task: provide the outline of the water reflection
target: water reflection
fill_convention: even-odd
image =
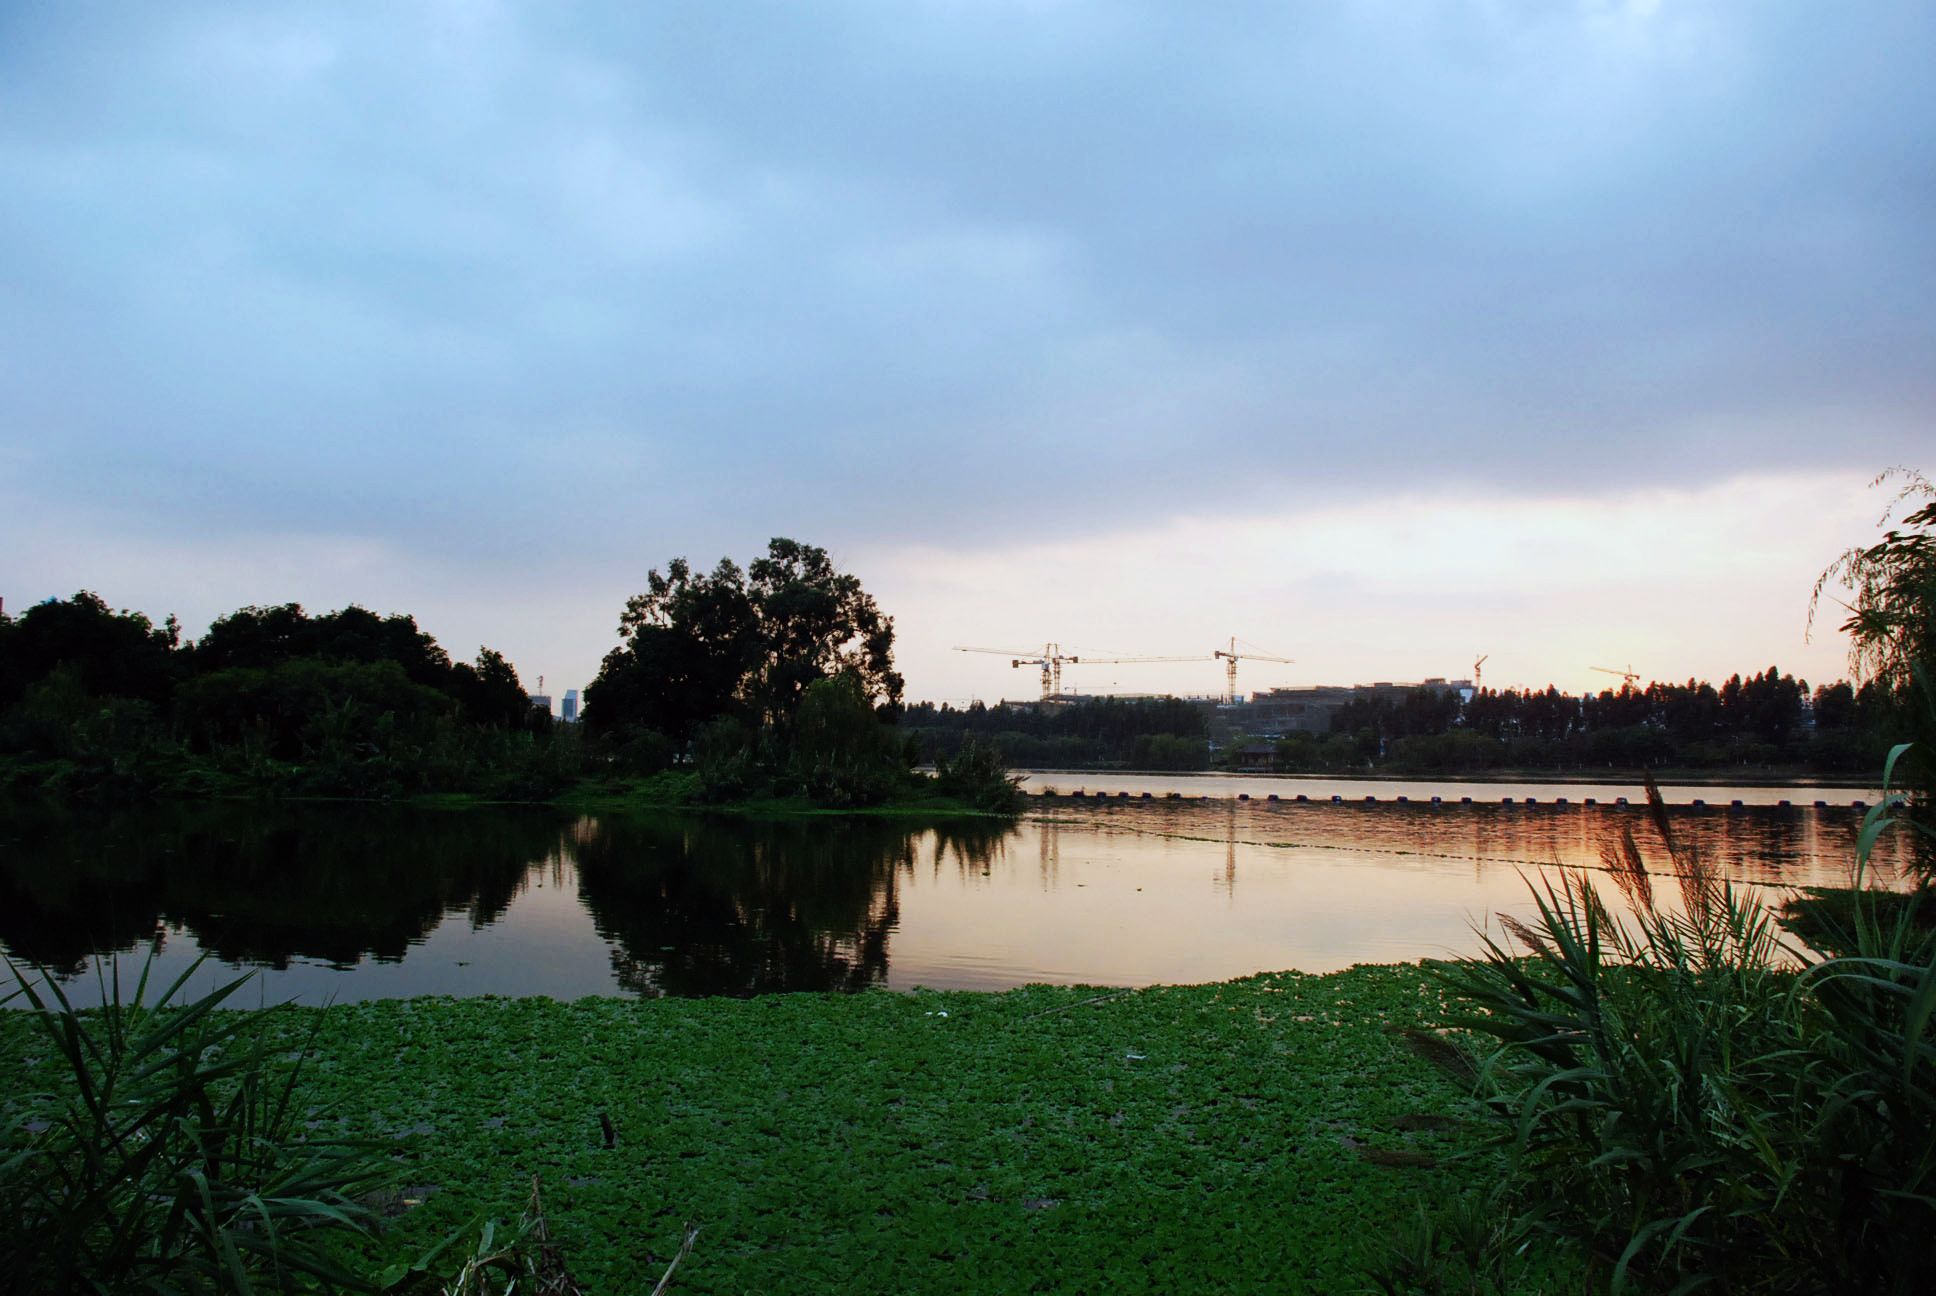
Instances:
[[[246,806],[206,804],[151,807],[97,818],[35,813],[9,817],[0,865],[0,940],[16,957],[77,973],[92,953],[128,949],[178,928],[191,933],[199,947],[225,962],[281,969],[300,958],[348,969],[365,959],[398,961],[450,914],[463,914],[474,929],[491,925],[509,908],[531,867],[558,852],[560,836],[553,816],[499,811],[442,814],[364,806]]]
[[[623,817],[581,821],[575,833],[580,891],[600,935],[613,942],[612,962],[618,986],[640,995],[746,995],[789,990],[858,990],[887,980],[889,938],[899,921],[900,878],[914,868],[923,844],[937,862],[950,857],[964,874],[986,874],[1003,829],[950,827],[916,832],[886,820],[814,820],[756,826],[732,820]]]
[[[1044,806],[1017,825],[917,826],[877,819],[756,822],[671,816],[560,817],[544,810],[417,811],[367,806],[170,805],[90,818],[11,812],[0,818],[0,947],[72,977],[96,954],[155,945],[166,977],[204,950],[223,966],[264,968],[264,998],[345,999],[431,993],[722,995],[914,985],[991,988],[1037,981],[1114,984],[1207,980],[1290,966],[1318,972],[1360,961],[1408,960],[1471,948],[1471,924],[1496,911],[1526,912],[1525,874],[1553,866],[1598,867],[1601,843],[1626,824],[1646,835],[1638,807],[1110,801]],[[1745,883],[1780,887],[1845,881],[1857,818],[1851,811],[1676,809],[1676,829]],[[1886,842],[1876,858],[1885,878],[1904,862],[1903,845]]]

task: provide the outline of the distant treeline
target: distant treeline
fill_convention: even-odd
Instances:
[[[1110,766],[1156,770],[1198,770],[1211,768],[1209,712],[1203,705],[1178,699],[1119,699],[1103,697],[1055,707],[988,707],[978,701],[963,709],[926,703],[905,707],[901,721],[925,759],[939,761],[972,741],[990,746],[1011,766],[1058,767]]]
[[[1771,667],[1748,676],[1735,675],[1717,687],[1705,681],[1623,688],[1584,696],[1545,690],[1483,690],[1466,702],[1454,691],[1417,689],[1399,698],[1361,697],[1332,712],[1326,732],[1279,735],[1245,731],[1245,712],[1177,699],[1090,699],[1053,707],[908,706],[902,720],[927,758],[948,754],[972,739],[993,747],[1010,765],[1188,770],[1217,766],[1299,772],[1343,772],[1381,767],[1397,772],[1474,772],[1497,769],[1797,767],[1828,773],[1872,773],[1904,724],[1905,700],[1880,682],[1856,689],[1846,682],[1818,687]]]
[[[1455,694],[1415,690],[1401,700],[1357,699],[1333,714],[1328,735],[1292,734],[1275,741],[1271,763],[1286,771],[1332,771],[1379,765],[1399,771],[1473,772],[1494,769],[1800,767],[1826,773],[1866,774],[1877,770],[1893,737],[1903,731],[1908,699],[1874,681],[1858,691],[1845,682],[1815,688],[1773,666],[1749,676],[1734,675],[1718,687],[1704,681],[1622,688],[1585,696],[1568,695],[1551,686],[1544,690],[1484,690],[1463,704]],[[1256,752],[1254,741],[1233,743],[1233,750]]]

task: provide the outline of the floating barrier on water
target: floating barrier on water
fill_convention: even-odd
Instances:
[[[1588,806],[1595,806],[1597,802],[1596,798],[1591,797],[1583,798],[1583,805]]]
[[[1279,801],[1279,794],[1268,794],[1266,799],[1270,802],[1275,802]]]
[[[1529,796],[1524,798],[1524,804],[1529,805],[1533,805],[1537,804],[1537,799]]]
[[[1405,804],[1409,802],[1409,797],[1401,795],[1395,798],[1396,802],[1401,804]]]
[[[1127,791],[1119,791],[1117,794],[1118,799],[1128,799],[1131,794]]]
[[[1562,796],[1555,799],[1555,804],[1563,806],[1568,804],[1568,798]]]
[[[1514,804],[1514,799],[1510,796],[1505,796],[1501,798],[1501,804],[1506,805],[1510,805]]]
[[[1463,795],[1460,799],[1461,804],[1466,805],[1473,804],[1473,798],[1469,795]]]
[[[1377,799],[1375,796],[1367,795],[1363,799],[1364,803],[1371,804],[1376,803]]]
[[[1308,796],[1305,794],[1295,794],[1295,801],[1299,803],[1304,803],[1308,801]]]
[[[1239,793],[1237,799],[1240,801],[1247,801],[1251,799],[1248,793]]]

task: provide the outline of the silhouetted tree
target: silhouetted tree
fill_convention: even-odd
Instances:
[[[629,598],[619,622],[620,645],[607,654],[595,679],[586,690],[584,719],[589,731],[612,736],[657,731],[682,748],[705,721],[744,710],[743,691],[761,656],[758,616],[739,566],[723,558],[710,575],[695,575],[684,558],[670,561],[665,574],[649,571],[647,591]]]
[[[709,575],[695,575],[683,557],[649,573],[647,590],[628,601],[620,622],[621,645],[608,654],[586,697],[586,722],[597,733],[659,730],[683,745],[707,720],[733,715],[782,731],[789,730],[806,689],[817,681],[848,675],[869,707],[889,712],[900,704],[903,681],[892,665],[893,625],[854,576],[836,571],[824,549],[777,537],[746,571],[723,558]]]
[[[158,628],[141,612],[112,610],[97,594],[82,589],[67,600],[50,600],[34,605],[19,617],[0,616],[0,708],[17,703],[28,687],[65,665],[81,689],[91,696],[132,698],[159,704],[166,701],[181,670],[177,655],[180,629],[172,616]]]

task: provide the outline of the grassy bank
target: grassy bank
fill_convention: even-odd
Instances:
[[[551,1224],[589,1291],[633,1291],[677,1249],[685,1220],[703,1229],[677,1280],[680,1292],[843,1291],[1355,1290],[1421,1195],[1438,1203],[1484,1187],[1487,1165],[1441,1162],[1473,1137],[1449,1118],[1460,1110],[1457,1088],[1405,1050],[1389,1031],[1440,1014],[1439,995],[1417,967],[1360,968],[1326,977],[1273,973],[1224,984],[1118,993],[1078,988],[1032,988],[1006,993],[798,995],[745,1000],[405,1000],[327,1009],[303,1096],[318,1107],[316,1129],[382,1137],[409,1163],[408,1207],[375,1249],[385,1260],[412,1252],[485,1211],[514,1219],[535,1175],[542,1177]],[[0,1014],[0,1047],[11,1093],[33,1088],[47,1064],[13,1014]],[[284,1023],[292,1039],[315,1023],[306,1009]]]

